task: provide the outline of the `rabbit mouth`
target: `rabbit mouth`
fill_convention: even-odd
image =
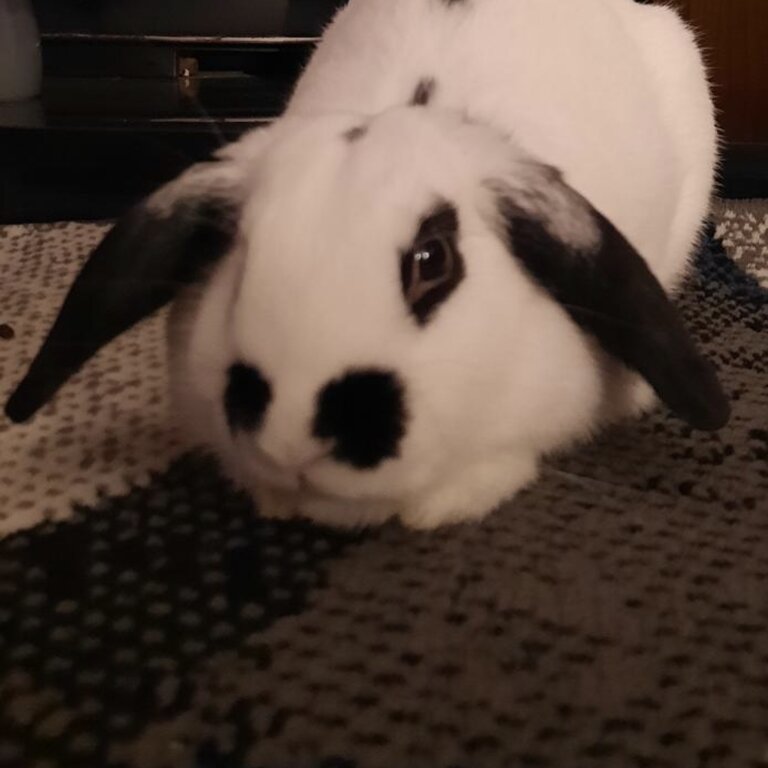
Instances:
[[[329,489],[328,486],[323,484],[312,477],[311,469],[300,471],[297,476],[298,482],[298,489],[301,496],[318,498],[323,500],[341,502],[350,500],[349,496]]]
[[[297,492],[310,491],[314,493],[322,492],[315,485],[308,473],[314,470],[328,458],[330,454],[327,450],[311,455],[302,457],[294,463],[282,463],[277,461],[264,451],[250,443],[245,449],[238,452],[236,461],[239,466],[240,473],[246,477],[249,483],[264,484],[283,491]]]
[[[334,503],[359,503],[365,499],[369,501],[379,499],[378,494],[364,493],[355,490],[328,471],[336,464],[331,449],[325,449],[307,457],[294,464],[284,465],[273,460],[257,447],[250,445],[246,454],[240,453],[237,460],[239,467],[239,476],[243,479],[245,487],[264,486],[283,493],[289,493],[300,499]]]

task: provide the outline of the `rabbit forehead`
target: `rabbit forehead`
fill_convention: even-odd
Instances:
[[[368,202],[394,207],[402,200],[405,207],[413,205],[426,189],[447,194],[453,189],[459,191],[485,178],[498,175],[501,166],[519,151],[505,136],[486,126],[471,123],[461,114],[451,111],[413,107],[394,107],[373,117],[339,114],[282,119],[271,130],[271,141],[263,147],[260,164],[256,171],[258,192],[253,201],[255,210],[264,205],[280,205],[283,209],[316,207],[320,201],[314,195],[323,194],[335,201],[350,197],[361,213]]]
[[[235,290],[234,333],[241,354],[268,366],[289,368],[300,359],[303,369],[312,358],[321,366],[348,365],[386,358],[389,348],[400,350],[419,336],[403,300],[399,268],[400,254],[410,246],[422,220],[439,205],[451,205],[458,213],[460,241],[464,233],[486,227],[477,210],[487,192],[482,181],[504,161],[502,144],[495,135],[466,124],[460,118],[422,115],[415,109],[401,109],[365,120],[348,116],[297,121],[279,127],[256,174],[257,185],[246,208],[242,230],[245,247],[241,279]],[[350,139],[349,131],[359,126],[364,134]]]
[[[457,115],[428,115],[426,110],[397,108],[372,118],[338,115],[288,121],[275,127],[275,137],[262,154],[262,160],[254,175],[254,191],[246,205],[241,228],[248,245],[250,260],[265,268],[274,260],[291,262],[286,266],[306,266],[320,262],[326,266],[345,257],[357,263],[369,252],[392,253],[392,249],[408,246],[418,222],[438,200],[453,204],[457,210],[473,206],[488,178],[496,178],[515,151],[494,132],[467,124]]]
[[[371,278],[392,270],[397,253],[409,246],[421,220],[439,203],[450,203],[458,210],[471,207],[489,173],[468,160],[467,146],[461,146],[455,137],[445,137],[424,119],[408,119],[408,110],[369,121],[364,137],[350,142],[344,135],[358,124],[354,119],[309,121],[285,128],[265,154],[265,161],[256,174],[258,181],[244,213],[242,230],[247,246],[246,273],[252,275],[253,290],[279,279],[281,285],[307,283],[303,278],[318,271],[346,273],[349,283],[376,284]]]
[[[375,305],[400,299],[396,284],[398,254],[409,247],[421,221],[439,205],[451,205],[458,214],[460,235],[488,224],[487,201],[497,195],[499,183],[513,191],[527,213],[549,221],[559,234],[584,243],[593,239],[591,229],[552,192],[560,175],[532,159],[509,138],[454,113],[414,108],[394,108],[372,118],[338,115],[286,120],[277,125],[253,175],[255,181],[250,199],[245,206],[241,228],[246,253],[240,294],[248,304],[275,303],[290,296],[308,310],[332,296],[352,292]]]

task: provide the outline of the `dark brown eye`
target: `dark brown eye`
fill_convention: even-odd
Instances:
[[[424,323],[435,307],[447,297],[463,276],[463,267],[452,237],[433,236],[416,244],[413,248],[402,255],[401,264],[401,278],[404,297],[419,321]]]
[[[413,305],[424,295],[442,282],[450,277],[452,261],[449,245],[442,239],[434,238],[429,240],[404,254],[402,264],[403,285],[408,303]]]
[[[417,265],[420,277],[423,282],[429,282],[442,279],[449,272],[451,261],[449,253],[449,247],[443,240],[433,239],[428,241],[417,251],[412,255]]]

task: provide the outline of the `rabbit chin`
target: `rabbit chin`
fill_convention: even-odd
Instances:
[[[250,495],[260,517],[286,519],[302,517],[324,525],[351,528],[375,526],[396,517],[409,528],[428,529],[481,519],[537,477],[537,461],[534,452],[514,452],[487,456],[421,488],[406,490],[407,483],[397,482],[392,474],[387,476],[393,483],[388,492],[377,480],[375,473],[359,479],[357,483],[341,482],[332,460],[327,458],[298,473],[274,473],[257,461],[224,461],[224,469],[240,487]]]
[[[397,503],[391,500],[381,500],[370,498],[350,499],[319,492],[305,486],[297,490],[288,490],[264,483],[260,483],[248,489],[261,516],[275,519],[287,519],[297,517],[304,517],[324,525],[349,528],[373,526],[378,525],[397,515],[399,510]]]
[[[288,489],[264,482],[255,482],[246,486],[262,516],[272,518],[305,517],[321,524],[350,528],[378,525],[396,516],[407,527],[424,530],[481,519],[537,477],[537,463],[534,455],[517,455],[497,457],[471,465],[452,478],[420,493],[393,499],[370,497],[349,498],[327,493],[307,481],[301,482],[298,488]]]
[[[219,445],[216,450],[224,472],[253,499],[256,511],[262,517],[277,519],[304,517],[325,525],[344,527],[361,527],[377,525],[396,515],[398,511],[398,504],[390,498],[361,492],[359,485],[354,493],[349,484],[333,482],[333,461],[328,458],[322,459],[300,472],[277,469],[260,459],[256,453],[234,450],[230,447]]]

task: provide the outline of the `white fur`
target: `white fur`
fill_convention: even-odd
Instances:
[[[371,524],[395,515],[419,528],[481,517],[534,478],[540,455],[590,433],[601,418],[648,404],[648,388],[621,372],[606,377],[604,362],[563,311],[524,275],[499,239],[491,181],[524,191],[540,184],[553,234],[586,245],[597,236],[568,195],[550,185],[539,161],[559,168],[567,182],[611,220],[646,259],[665,287],[673,288],[682,273],[708,203],[717,151],[713,115],[703,65],[691,35],[671,9],[642,7],[628,0],[471,0],[449,6],[440,0],[351,0],[327,30],[281,121],[247,136],[223,154],[227,184],[239,173],[245,206],[236,247],[204,288],[181,298],[174,313],[171,346],[176,398],[197,439],[216,449],[229,473],[254,495],[265,514],[302,514],[339,525]],[[409,418],[399,457],[361,472],[333,461],[310,433],[317,391],[349,368],[369,366],[396,370],[406,386]],[[449,200],[458,210],[467,277],[426,328],[419,328],[409,316],[399,290],[398,253],[414,236],[420,217],[439,199]],[[236,358],[257,364],[272,383],[273,398],[262,429],[252,440],[230,437],[221,405],[226,369]],[[435,79],[434,101],[422,108],[405,107],[422,77]],[[354,142],[343,139],[344,133],[361,125],[367,133]],[[297,481],[298,468],[304,469],[309,485]]]

